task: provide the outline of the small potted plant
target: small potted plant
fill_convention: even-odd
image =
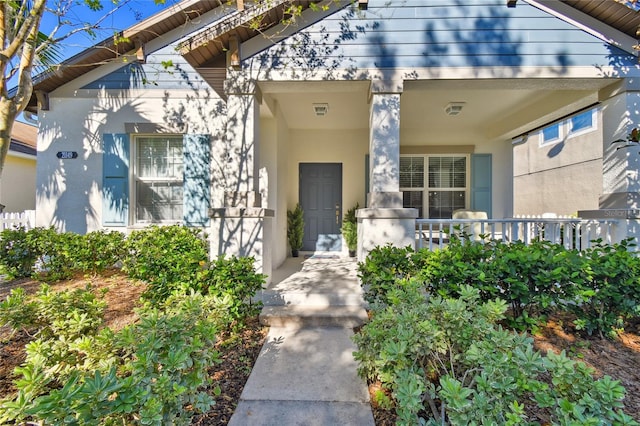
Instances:
[[[298,257],[300,248],[302,248],[304,231],[304,224],[303,211],[299,203],[297,203],[295,209],[287,211],[287,236],[289,244],[291,248],[292,257]]]
[[[356,210],[360,207],[357,202],[356,205],[348,210],[347,211],[344,216],[341,231],[349,252],[349,257],[355,257],[357,249],[357,225]]]

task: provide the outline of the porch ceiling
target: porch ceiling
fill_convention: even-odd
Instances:
[[[584,79],[559,80],[475,80],[417,81],[405,82],[404,92],[401,96],[401,131],[425,132],[429,140],[445,143],[467,143],[471,140],[485,140],[508,139],[597,102],[599,90],[612,84],[611,80],[590,80]],[[290,129],[309,130],[334,130],[369,129],[369,86],[367,82],[325,82],[277,83],[271,82],[260,85],[265,98],[260,112],[263,117],[272,116],[276,103]],[[444,110],[449,102],[464,102],[464,108],[458,116],[448,116]],[[316,116],[313,104],[328,104],[329,110],[325,116]]]

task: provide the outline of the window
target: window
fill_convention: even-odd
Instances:
[[[547,127],[542,130],[543,138],[543,144],[547,144],[554,143],[560,141],[560,124],[558,123]]]
[[[183,136],[141,136],[134,139],[135,162],[134,167],[135,220],[139,223],[160,222],[180,222],[183,218],[183,180],[184,175],[183,148]]]
[[[569,135],[575,135],[590,130],[594,128],[594,115],[591,110],[577,115],[573,117],[569,120],[570,125],[568,130]]]
[[[560,140],[571,138],[592,131],[596,129],[597,115],[596,117],[597,109],[593,109],[577,114],[567,119],[550,125],[542,129],[540,133],[540,146],[556,143],[562,141]]]
[[[419,209],[419,217],[438,218],[450,218],[454,210],[466,207],[468,187],[468,156],[401,156],[400,161],[400,188],[403,193],[403,207]],[[423,172],[427,163],[427,177]],[[425,207],[428,215],[424,215]]]
[[[419,209],[419,217],[423,217],[423,201],[424,179],[424,157],[400,157],[400,186],[403,193],[403,207],[414,208]]]

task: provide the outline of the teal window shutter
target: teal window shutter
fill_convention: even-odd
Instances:
[[[130,148],[129,136],[126,134],[103,134],[103,148],[102,209],[102,222],[103,226],[127,226],[129,217],[129,164]]]
[[[483,211],[487,212],[487,217],[492,218],[492,154],[472,154],[471,159],[471,209]]]
[[[210,170],[210,164],[211,148],[209,135],[188,134],[184,136],[184,145],[183,149],[184,163],[184,198],[183,213],[185,226],[207,226],[209,222],[209,217],[208,213],[210,205],[210,185],[211,181]]]

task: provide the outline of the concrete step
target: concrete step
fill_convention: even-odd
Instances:
[[[362,293],[359,289],[345,288],[345,289],[323,292],[305,290],[301,291],[263,290],[259,296],[265,306],[284,306],[289,305],[312,306],[361,306],[363,303]]]
[[[285,327],[289,326],[304,327],[334,327],[353,328],[363,325],[368,319],[366,310],[361,306],[336,306],[290,305],[285,306],[264,306],[259,317],[262,324],[274,327]]]

